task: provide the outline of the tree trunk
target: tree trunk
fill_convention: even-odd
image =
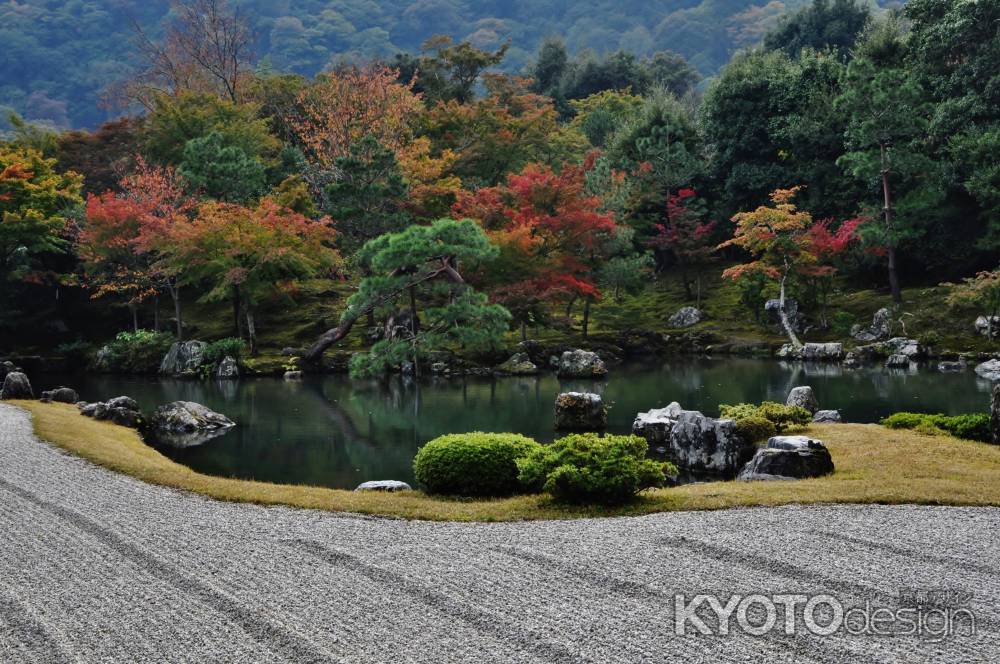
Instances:
[[[138,320],[137,307],[133,302],[128,305],[131,315],[133,332],[138,332],[139,328]]]
[[[181,310],[181,304],[179,291],[180,287],[176,283],[168,285],[168,290],[171,296],[173,302],[176,328],[176,338],[178,342],[183,340],[183,324]]]
[[[590,311],[591,300],[588,296],[584,301],[584,305],[582,323],[582,336],[585,340],[588,336],[588,334]]]
[[[520,324],[520,333],[522,342],[527,340],[526,331],[526,325],[525,321],[522,320]]]
[[[409,303],[411,320],[410,321],[410,330],[412,335],[416,336],[418,328],[416,299],[415,294],[415,289],[412,285],[409,289]]]
[[[783,326],[790,340],[795,348],[801,348],[802,344],[795,333],[793,328],[789,320],[785,309],[786,293],[785,285],[787,274],[782,276],[780,284],[779,309],[780,317]]]
[[[889,182],[886,151],[884,144],[881,148],[881,162],[882,166],[881,173],[884,203],[884,214],[887,238],[887,254],[889,283],[893,303],[902,303],[901,291],[897,272],[895,239],[893,235],[893,223]]]
[[[159,308],[159,299],[158,294],[154,294],[153,299],[153,327],[154,331],[158,332],[160,331]]]
[[[578,297],[574,294],[570,299],[566,307],[565,316],[568,318],[571,314],[577,298]]]
[[[234,288],[233,293],[232,305],[233,309],[234,332],[237,337],[241,339],[245,339],[244,330],[244,322],[241,299],[238,289]]]
[[[251,308],[248,305],[245,310],[248,338],[249,351],[252,356],[257,356],[257,343],[254,314]]]

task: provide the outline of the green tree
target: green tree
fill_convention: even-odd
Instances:
[[[456,44],[446,35],[435,35],[423,44],[423,54],[415,58],[407,54],[398,54],[392,66],[400,71],[398,80],[405,85],[415,78],[414,92],[422,93],[425,102],[432,105],[440,101],[454,100],[461,104],[473,100],[476,85],[485,71],[501,63],[509,47],[509,42],[492,52],[477,48],[466,40]]]
[[[857,38],[871,17],[871,11],[868,5],[855,0],[814,0],[811,4],[799,10],[784,16],[776,27],[765,35],[764,48],[772,50],[781,50],[795,58],[804,49],[824,50],[829,49],[835,52],[840,58],[847,58]]]
[[[221,132],[213,131],[206,136],[192,139],[186,143],[178,173],[190,186],[209,197],[232,203],[246,203],[258,197],[264,192],[266,185],[265,167],[259,158],[249,156],[240,148],[233,145],[227,145]]]
[[[428,226],[412,226],[402,232],[383,235],[366,243],[355,259],[372,275],[363,279],[357,292],[349,299],[339,325],[323,334],[306,354],[306,361],[316,361],[327,348],[346,336],[357,320],[373,311],[384,323],[385,335],[368,353],[355,355],[350,369],[354,375],[376,375],[405,361],[412,361],[415,367],[431,352],[451,347],[470,349],[489,347],[497,343],[506,331],[510,315],[502,306],[488,303],[484,295],[475,291],[467,284],[460,271],[494,257],[497,251],[477,224],[470,220],[441,219]]]

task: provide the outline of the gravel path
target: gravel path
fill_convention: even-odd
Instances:
[[[96,467],[35,439],[25,412],[0,403],[0,662],[250,662],[626,662],[845,662],[998,662],[1000,653],[1000,509],[850,506],[796,507],[665,514],[639,518],[503,524],[445,524],[377,519],[302,510],[226,504],[150,485]],[[675,594],[717,593],[724,604],[732,594],[831,594],[845,605],[899,606],[901,588],[961,590],[972,594],[970,605],[977,618],[976,633],[938,640],[908,636],[818,636],[804,631],[801,618],[792,636],[777,628],[760,637],[736,630],[729,636],[677,635],[674,628]],[[749,611],[750,620],[766,618],[759,603]]]

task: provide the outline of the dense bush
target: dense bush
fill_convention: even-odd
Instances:
[[[445,435],[430,441],[419,450],[414,460],[414,471],[417,482],[429,493],[465,496],[501,496],[516,493],[520,488],[517,460],[538,449],[540,445],[533,440],[517,434],[472,432]]]
[[[140,330],[133,332],[123,332],[118,334],[113,341],[106,345],[106,353],[99,351],[96,360],[99,369],[130,373],[149,373],[157,371],[161,362],[174,340],[172,334],[147,330]]]
[[[245,343],[242,339],[230,337],[207,343],[202,356],[207,363],[216,363],[228,356],[232,357],[239,362],[245,353],[246,349]]]
[[[991,441],[990,418],[986,413],[967,414],[952,416],[940,414],[928,414],[905,412],[898,412],[882,420],[881,424],[889,428],[898,429],[912,429],[925,433],[946,433],[961,438],[986,442]]]
[[[568,435],[549,445],[537,448],[527,457],[518,461],[521,483],[533,490],[543,490],[559,501],[574,503],[620,504],[633,499],[642,489],[663,486],[666,473],[676,473],[677,469],[672,464],[646,459],[647,443],[642,437],[609,435],[602,437],[594,433]]]
[[[89,358],[93,355],[95,349],[92,343],[81,340],[71,341],[57,345],[55,349],[56,354],[64,358],[70,368],[75,369],[83,367],[87,364]]]
[[[746,440],[756,442],[777,433],[781,433],[795,427],[808,425],[812,419],[812,415],[806,409],[799,406],[789,406],[775,402],[765,401],[758,405],[742,403],[735,405],[720,405],[720,417],[736,420],[738,429]],[[760,420],[768,421],[772,427],[763,424]]]

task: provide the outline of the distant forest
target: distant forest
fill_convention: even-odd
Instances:
[[[259,67],[311,76],[337,60],[357,61],[378,58],[390,61],[400,53],[419,53],[425,40],[440,33],[491,51],[511,43],[500,68],[514,74],[535,62],[537,51],[546,39],[557,35],[570,53],[597,58],[622,50],[641,58],[668,50],[682,55],[703,78],[713,75],[741,48],[759,43],[767,32],[777,27],[781,16],[805,3],[801,0],[588,0],[255,0],[232,3],[253,25]],[[128,78],[136,63],[136,26],[152,39],[161,37],[171,9],[168,0],[11,0],[0,6],[0,110],[14,110],[29,120],[63,128],[95,127],[123,111],[101,103],[109,85]]]

